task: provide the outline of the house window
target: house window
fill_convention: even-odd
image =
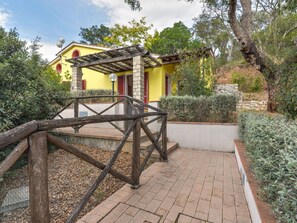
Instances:
[[[78,50],[74,50],[72,54],[72,58],[76,58],[80,56],[80,52]]]
[[[86,90],[87,85],[86,87],[86,85],[87,83],[85,79],[83,80],[82,81],[82,90]]]
[[[62,65],[60,63],[56,65],[56,71],[59,73],[63,72],[62,71]]]

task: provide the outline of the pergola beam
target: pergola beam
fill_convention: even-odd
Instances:
[[[97,65],[113,63],[129,60],[133,59],[133,57],[140,56],[145,56],[148,52],[149,51],[145,51],[143,52],[136,53],[134,54],[126,55],[118,57],[105,59],[99,60],[98,61],[86,62],[74,65],[75,66],[80,67],[80,68],[93,66]]]

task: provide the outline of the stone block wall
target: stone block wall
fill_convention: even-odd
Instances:
[[[82,74],[82,69],[77,67],[72,67],[72,78],[71,87],[71,91],[75,91],[82,90],[82,78],[83,72]]]
[[[252,101],[244,101],[243,98],[243,94],[242,92],[238,90],[238,84],[220,84],[215,86],[215,94],[230,94],[238,96],[237,110],[247,110],[262,111],[267,109],[267,101],[264,100],[260,101],[250,100]]]
[[[215,94],[230,94],[238,96],[239,100],[243,99],[242,98],[242,91],[241,93],[238,89],[238,84],[219,84],[215,86]]]
[[[137,56],[133,58],[133,97],[139,100],[144,101],[144,62],[142,57],[141,56]]]
[[[237,103],[237,110],[246,110],[261,111],[265,111],[267,108],[267,101],[242,101],[242,100]]]

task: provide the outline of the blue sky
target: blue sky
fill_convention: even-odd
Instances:
[[[148,24],[153,24],[155,29],[161,30],[167,27],[172,26],[174,22],[183,21],[187,26],[191,26],[193,18],[201,13],[201,4],[198,0],[191,3],[181,0],[141,0],[143,10],[134,12],[130,10],[129,6],[124,3],[124,0],[1,0],[0,5],[0,25],[7,29],[16,27],[22,39],[29,41],[38,36],[41,37],[41,43],[43,46],[40,51],[45,59],[51,60],[55,57],[55,53],[59,50],[55,45],[58,39],[62,37],[66,40],[65,45],[73,41],[79,41],[80,37],[78,35],[80,31],[80,27],[89,27],[93,25],[98,25],[103,24],[108,26],[112,26],[116,23],[122,24],[126,24],[133,19],[139,19],[145,16]]]
[[[66,1],[60,0],[6,0],[2,1],[1,6],[7,10],[10,15],[10,18],[7,25],[8,28],[16,27],[21,35],[22,38],[28,39],[32,39],[37,36],[41,37],[44,42],[53,42],[62,36],[67,40],[79,40],[78,34],[80,31],[80,27],[88,27],[94,24],[102,24],[107,23],[108,19],[105,13],[104,9],[96,7],[87,1],[77,0]]]

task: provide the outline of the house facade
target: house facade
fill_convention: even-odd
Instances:
[[[50,62],[50,66],[63,76],[63,81],[71,81],[71,91],[95,89],[112,89],[112,83],[109,77],[111,73],[117,74],[117,79],[114,84],[115,90],[120,95],[128,95],[141,100],[147,103],[153,101],[158,101],[161,96],[169,95],[174,88],[174,85],[171,81],[171,76],[175,69],[176,65],[180,63],[179,54],[161,56],[153,54],[139,46],[133,46],[114,49],[72,42],[56,54],[57,56],[54,60]],[[212,60],[213,56],[211,49],[205,48],[203,50],[202,62]]]

